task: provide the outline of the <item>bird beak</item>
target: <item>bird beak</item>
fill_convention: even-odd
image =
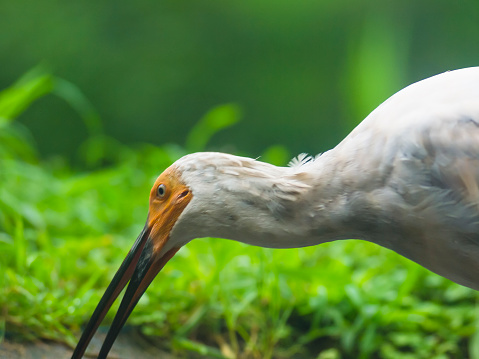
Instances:
[[[181,214],[192,198],[192,194],[188,187],[181,181],[174,167],[170,167],[161,174],[156,181],[150,193],[150,202],[148,218],[144,227],[105,292],[86,327],[72,355],[72,359],[79,359],[83,356],[90,341],[111,306],[125,286],[129,283],[117,313],[100,351],[98,358],[106,358],[118,334],[141,297],[157,274],[179,249],[180,245],[166,245],[169,241],[172,229]],[[159,185],[163,191],[158,195]]]
[[[129,281],[130,281],[119,308],[105,340],[100,351],[98,358],[105,358],[124,324],[141,297],[157,274],[174,255],[180,248],[172,248],[164,253],[160,253],[167,240],[153,241],[151,236],[152,226],[147,222],[145,226],[130,250],[108,287],[89,321],[73,354],[72,359],[78,359],[82,357],[90,341],[112,304]]]

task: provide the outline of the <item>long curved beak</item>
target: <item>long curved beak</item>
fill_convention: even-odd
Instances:
[[[72,355],[72,359],[80,359],[84,354],[89,343],[111,306],[128,282],[129,283],[119,308],[98,356],[98,358],[106,358],[115,340],[124,324],[141,297],[157,274],[174,255],[180,248],[173,248],[164,254],[160,255],[161,250],[165,242],[154,246],[150,236],[151,230],[148,221],[133,245],[105,292],[88,323]]]

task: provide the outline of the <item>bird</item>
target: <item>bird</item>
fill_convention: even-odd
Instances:
[[[195,238],[206,237],[224,238],[258,246],[273,248],[291,248],[311,246],[335,240],[362,239],[390,249],[436,273],[466,287],[479,290],[479,66],[445,72],[412,84],[393,95],[374,110],[342,141],[332,149],[314,157],[301,155],[292,160],[289,166],[279,167],[253,159],[215,152],[201,152],[189,154],[176,161],[156,179],[149,196],[149,211],[145,225],[96,308],[75,349],[72,359],[81,358],[100,323],[124,287],[129,283],[113,322],[97,358],[106,358],[116,338],[139,299],[159,272],[180,248]]]

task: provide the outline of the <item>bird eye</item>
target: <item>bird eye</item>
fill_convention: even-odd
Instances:
[[[157,188],[157,193],[159,197],[163,197],[165,195],[166,191],[166,186],[164,184],[160,184]]]

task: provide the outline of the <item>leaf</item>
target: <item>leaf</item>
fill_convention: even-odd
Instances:
[[[225,105],[220,105],[212,109],[205,115],[199,121],[190,132],[186,141],[186,147],[188,151],[195,152],[204,150],[212,136],[221,130],[231,126],[238,122],[241,116],[241,111],[238,105],[234,104],[223,104]]]
[[[53,79],[51,75],[47,74],[40,67],[36,67],[28,72],[10,87],[0,92],[0,125],[5,124],[16,118],[29,107],[32,102],[41,97],[51,92],[53,88]]]
[[[102,127],[101,118],[94,107],[78,87],[70,82],[61,78],[55,77],[53,84],[52,92],[66,102],[79,114],[88,130],[89,130],[90,135],[94,136],[102,133]]]

